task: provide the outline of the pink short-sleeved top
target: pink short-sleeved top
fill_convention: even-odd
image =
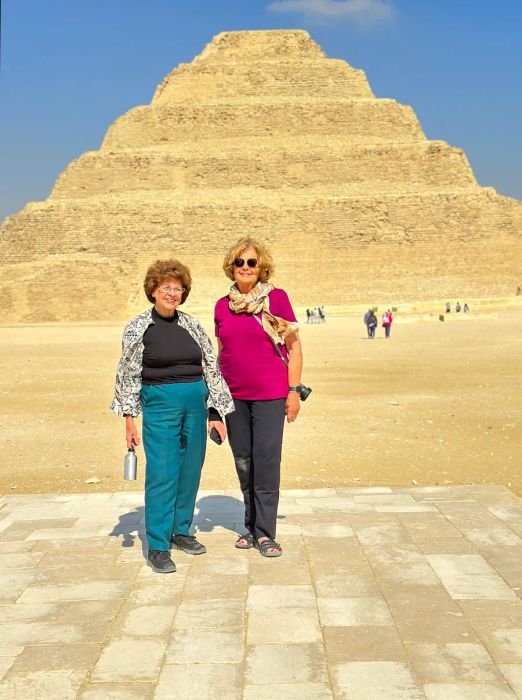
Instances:
[[[217,301],[215,308],[215,332],[221,343],[220,368],[224,378],[230,389],[233,398],[245,400],[269,400],[286,398],[288,391],[288,371],[270,338],[253,315],[245,313],[237,314],[229,308],[229,299],[227,295]],[[274,289],[269,293],[270,312],[290,322],[297,320],[287,295],[283,289]],[[283,355],[287,357],[286,348],[280,345]]]

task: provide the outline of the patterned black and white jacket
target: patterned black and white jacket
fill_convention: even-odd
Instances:
[[[122,354],[117,368],[114,397],[110,409],[118,415],[128,415],[136,417],[142,413],[140,394],[142,384],[141,377],[144,346],[143,337],[148,327],[153,323],[152,307],[131,320],[124,329],[122,341]],[[199,322],[193,317],[183,312],[178,311],[179,323],[191,336],[202,350],[202,372],[209,391],[207,402],[207,408],[215,408],[222,417],[234,411],[234,404],[228,387],[220,371],[211,341]]]

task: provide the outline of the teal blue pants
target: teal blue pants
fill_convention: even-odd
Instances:
[[[143,441],[146,459],[145,500],[145,524],[149,549],[168,551],[171,535],[188,535],[192,519],[206,449],[207,429],[207,414],[206,401],[208,390],[205,381],[156,385],[142,385],[141,398],[143,410]]]

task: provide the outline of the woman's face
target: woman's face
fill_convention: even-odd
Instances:
[[[161,282],[161,283],[152,293],[152,295],[155,300],[155,306],[158,312],[164,316],[172,316],[175,310],[181,302],[183,290],[182,284],[178,278],[170,277]]]
[[[242,260],[243,264],[239,268],[234,262],[234,278],[241,292],[250,289],[258,282],[260,271],[258,257],[255,249],[250,246],[242,252],[238,260]],[[255,259],[256,263],[255,267],[250,267],[247,262]]]

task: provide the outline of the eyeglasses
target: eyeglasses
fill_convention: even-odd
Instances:
[[[169,293],[178,295],[183,293],[186,289],[183,287],[175,287],[165,286],[161,286],[158,288],[160,292],[164,294],[168,294]]]
[[[254,258],[250,258],[246,260],[242,258],[236,258],[233,263],[235,267],[240,268],[244,267],[245,261],[249,268],[256,268],[258,265],[258,260]]]

